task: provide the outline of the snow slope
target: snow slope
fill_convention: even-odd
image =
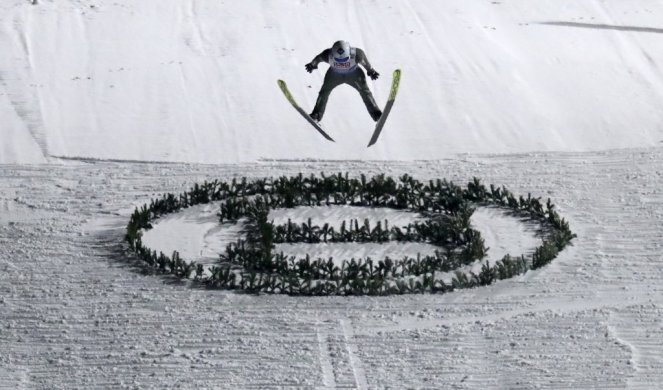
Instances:
[[[663,149],[602,153],[513,155],[419,162],[266,162],[228,166],[99,162],[36,166],[0,166],[0,389],[206,388],[241,389],[427,388],[488,389],[657,389],[663,384],[663,246]],[[422,179],[446,177],[460,183],[479,175],[488,183],[504,184],[515,192],[552,197],[579,237],[555,261],[542,269],[491,286],[441,295],[418,295],[379,297],[319,297],[257,296],[196,288],[147,271],[127,256],[121,241],[131,208],[162,192],[178,192],[204,179],[239,176],[262,177],[277,172],[284,174],[327,172],[337,170],[370,174],[388,171],[395,176],[407,173]]]
[[[54,161],[53,157],[217,163],[278,159],[435,159],[468,152],[581,151],[656,145],[663,141],[663,97],[661,19],[663,4],[655,1],[587,0],[507,1],[424,0],[254,1],[172,0],[129,1],[42,0],[35,7],[25,0],[7,0],[0,3],[0,139],[0,163]],[[357,93],[346,85],[333,92],[324,122],[339,143],[326,143],[290,108],[275,84],[282,77],[305,108],[312,108],[326,67],[309,76],[302,66],[335,40],[343,38],[365,49],[383,78],[370,83],[378,102],[385,102],[392,69],[403,68],[403,81],[397,104],[378,145],[365,149],[373,125]]]
[[[663,387],[663,110],[660,103],[663,92],[663,3],[655,0],[333,0],[38,0],[1,0],[0,5],[0,389],[219,388],[233,389],[438,388],[471,389],[655,389]],[[407,174],[422,180],[447,178],[461,184],[477,177],[524,195],[551,197],[579,238],[547,267],[490,286],[447,294],[380,297],[320,297],[256,296],[201,288],[152,273],[128,256],[122,239],[132,209],[165,192],[179,193],[204,180],[347,171],[351,174]],[[301,119],[280,94],[275,81],[283,77],[304,107],[312,107],[325,69],[309,75],[302,68],[315,54],[341,37],[363,47],[383,77],[370,85],[380,103],[386,98],[390,70],[403,68],[403,81],[396,105],[378,144],[366,150],[372,124],[355,91],[341,86],[333,93],[324,122],[338,143],[327,143]],[[213,209],[206,209],[202,220],[173,215],[162,228],[189,225],[189,240],[176,248],[212,260],[220,239],[232,239],[232,232],[216,230]],[[481,215],[494,250],[509,251],[526,241],[528,229],[490,214]],[[171,239],[172,229],[161,229],[160,242]]]

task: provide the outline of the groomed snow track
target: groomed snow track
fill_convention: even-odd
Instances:
[[[0,389],[191,388],[509,388],[513,389],[656,388],[663,382],[663,271],[661,267],[663,234],[662,148],[580,154],[568,153],[483,156],[415,163],[325,162],[269,162],[227,166],[73,161],[55,166],[0,165]],[[239,176],[262,177],[276,172],[284,174],[331,172],[410,174],[419,179],[447,178],[461,184],[475,176],[487,183],[503,184],[516,193],[552,198],[579,237],[550,266],[492,286],[442,295],[417,295],[371,298],[255,296],[195,288],[163,276],[145,274],[139,263],[128,258],[121,241],[128,216],[134,207],[163,192],[178,192],[201,180]]]

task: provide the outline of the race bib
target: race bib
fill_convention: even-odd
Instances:
[[[353,52],[347,57],[335,58],[331,53],[329,59],[329,63],[332,69],[337,72],[342,73],[347,73],[352,71],[356,69],[357,65],[355,56]]]

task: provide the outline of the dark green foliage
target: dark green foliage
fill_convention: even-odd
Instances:
[[[387,176],[350,178],[348,173],[333,175],[283,177],[250,181],[245,178],[196,184],[190,191],[178,196],[167,194],[134,211],[126,230],[126,239],[130,247],[148,266],[184,279],[195,275],[195,280],[213,288],[240,289],[250,293],[282,293],[294,295],[377,295],[432,292],[443,293],[456,289],[487,285],[546,265],[576,237],[565,220],[559,216],[550,200],[543,204],[540,198],[515,196],[506,189],[493,186],[486,188],[476,177],[464,189],[444,180],[431,180],[426,185],[405,174],[397,180]],[[228,246],[219,259],[224,265],[209,268],[207,276],[203,265],[185,262],[175,251],[171,258],[143,246],[140,231],[152,228],[151,223],[162,215],[195,205],[221,200],[218,216],[222,223],[245,221],[246,237]],[[528,262],[525,257],[513,258],[507,255],[492,266],[486,262],[478,274],[460,272],[459,267],[484,259],[487,249],[479,232],[471,228],[470,220],[476,204],[508,208],[517,213],[539,221],[548,229],[547,237]],[[274,253],[274,245],[280,243],[388,242],[390,241],[426,242],[441,247],[434,256],[420,256],[395,260],[387,258],[375,261],[369,258],[344,260],[339,267],[332,259],[289,258],[280,253]],[[428,219],[403,226],[390,226],[388,221],[379,221],[373,227],[369,220],[360,221],[356,219],[343,222],[338,231],[326,223],[320,227],[309,220],[298,225],[289,220],[285,225],[275,225],[268,220],[269,210],[275,208],[321,205],[345,205],[361,207],[385,207],[412,211],[423,215]],[[435,278],[435,272],[455,271],[451,286]]]
[[[200,282],[203,281],[204,271],[204,266],[201,264],[197,264],[196,267],[196,271],[195,280]]]
[[[229,266],[225,267],[212,267],[210,271],[211,271],[211,277],[208,279],[206,279],[206,283],[211,287],[220,288],[234,289],[235,287],[236,274],[233,272]]]
[[[504,258],[496,263],[494,268],[496,271],[496,276],[498,280],[508,279],[515,276],[526,272],[529,268],[527,262],[524,257],[514,259],[510,255],[506,255]]]
[[[532,269],[537,269],[543,267],[549,263],[558,255],[559,251],[556,245],[552,242],[546,241],[542,246],[536,249],[533,255],[532,260]]]
[[[476,286],[474,278],[468,278],[467,274],[460,271],[456,271],[455,275],[452,280],[452,287],[455,289],[471,288]]]
[[[480,272],[478,275],[471,272],[473,283],[477,285],[484,286],[492,284],[497,278],[497,268],[491,267],[488,263],[484,263]]]

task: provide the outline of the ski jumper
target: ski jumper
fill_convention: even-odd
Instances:
[[[381,111],[377,105],[369,88],[366,81],[366,75],[359,65],[363,66],[368,71],[373,70],[363,50],[358,48],[350,48],[350,52],[348,56],[344,58],[335,58],[331,49],[327,49],[314,58],[311,64],[315,67],[322,62],[328,63],[330,67],[327,71],[314,108],[312,113],[321,119],[324,114],[330,93],[333,89],[342,84],[348,84],[358,91],[371,117],[375,120],[380,117]]]

